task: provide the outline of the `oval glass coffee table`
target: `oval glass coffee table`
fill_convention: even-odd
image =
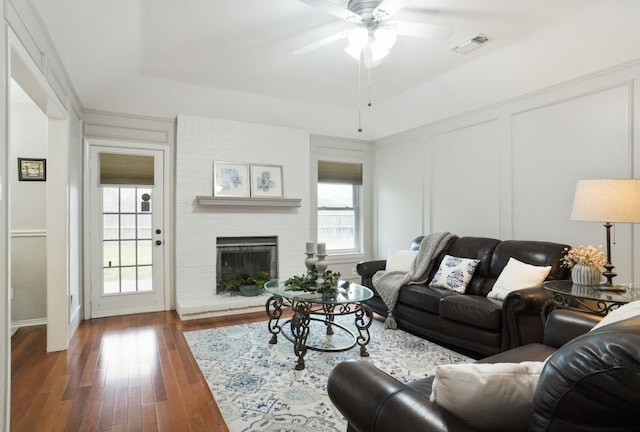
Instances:
[[[368,357],[367,345],[370,340],[369,328],[372,322],[373,316],[372,311],[364,302],[374,296],[373,292],[368,288],[355,283],[339,281],[339,288],[337,293],[329,298],[314,291],[304,291],[286,290],[282,281],[272,280],[265,284],[266,291],[272,295],[266,302],[266,312],[269,318],[268,327],[271,334],[270,344],[276,344],[280,333],[293,343],[294,353],[297,358],[296,370],[301,370],[305,368],[304,357],[308,350],[327,352],[342,352],[360,345],[360,356]],[[320,322],[326,326],[326,335],[332,335],[335,329],[346,334],[349,342],[339,346],[331,347],[309,346],[307,342],[312,321]],[[352,329],[335,321],[335,316],[353,315],[355,328],[359,334],[357,336]],[[293,310],[293,316],[281,323],[280,319],[284,307]],[[284,326],[289,326],[290,332],[282,330]]]

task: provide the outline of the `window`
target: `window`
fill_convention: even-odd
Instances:
[[[318,187],[317,191],[318,209],[318,242],[326,244],[328,253],[344,253],[361,251],[361,236],[360,193],[362,181],[362,165],[354,164],[318,161]]]

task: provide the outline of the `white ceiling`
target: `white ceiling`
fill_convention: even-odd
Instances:
[[[172,101],[179,88],[193,88],[222,90],[230,97],[239,93],[249,105],[252,99],[247,94],[292,101],[295,106],[318,106],[339,110],[351,109],[357,105],[358,64],[342,50],[347,42],[340,41],[303,55],[293,55],[294,50],[345,28],[345,23],[331,15],[295,0],[33,0],[58,50],[84,108],[166,117],[180,113],[204,115],[205,100],[198,101],[191,95],[192,105]],[[373,103],[382,103],[397,95],[511,45],[547,27],[555,25],[601,0],[415,0],[395,17],[399,19],[454,26],[453,35],[446,40],[428,40],[400,37],[389,55],[379,67],[371,70]],[[449,48],[481,32],[493,39],[487,45],[465,56],[454,53]],[[126,89],[145,87],[150,82],[167,90],[140,94]],[[238,116],[242,110],[237,107],[231,117]],[[332,0],[346,7],[347,0]]]

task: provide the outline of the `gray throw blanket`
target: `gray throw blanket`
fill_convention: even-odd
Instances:
[[[388,314],[385,324],[385,328],[393,329],[397,329],[397,324],[393,315],[393,311],[395,307],[401,287],[408,284],[421,284],[426,282],[434,261],[437,256],[443,251],[449,241],[456,236],[448,232],[438,232],[429,234],[423,238],[417,254],[413,269],[407,273],[395,271],[389,271],[381,270],[375,273],[372,279],[373,285],[376,290],[380,295],[388,310]]]

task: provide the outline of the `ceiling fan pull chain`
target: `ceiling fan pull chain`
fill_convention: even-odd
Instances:
[[[372,106],[371,97],[371,89],[372,85],[371,76],[371,68],[369,68],[368,71],[368,106],[370,107]]]
[[[357,103],[358,115],[358,131],[360,134],[363,130],[362,128],[361,115],[361,86],[362,76],[361,78],[362,72],[362,54],[359,59],[358,66],[358,99]]]

